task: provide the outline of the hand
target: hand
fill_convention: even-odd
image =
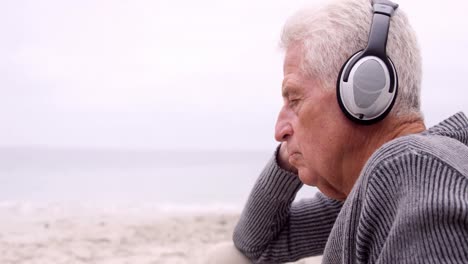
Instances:
[[[294,173],[297,174],[297,168],[291,165],[288,160],[289,160],[289,154],[287,150],[286,143],[282,143],[280,147],[279,152],[277,155],[277,162],[279,166],[283,169]]]

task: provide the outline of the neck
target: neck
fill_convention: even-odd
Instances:
[[[420,118],[396,118],[388,117],[384,122],[368,127],[357,127],[357,133],[356,135],[358,139],[354,145],[344,156],[344,160],[342,174],[344,176],[343,189],[344,194],[348,197],[364,166],[372,154],[384,144],[394,139],[407,135],[419,133],[425,130],[426,128],[422,119]]]

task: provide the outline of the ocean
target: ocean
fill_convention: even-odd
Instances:
[[[256,179],[274,151],[221,151],[145,150],[54,148],[32,147],[0,148],[0,207],[15,208],[15,210],[34,210],[38,208],[51,208],[51,206],[66,208],[88,207],[99,208],[154,208],[165,211],[241,210]],[[317,190],[312,187],[303,187],[297,198],[311,197]]]
[[[113,263],[117,264],[132,263],[160,263],[169,264],[206,263],[206,253],[221,243],[232,243],[232,233],[251,188],[260,172],[272,153],[268,151],[174,151],[87,149],[59,149],[23,147],[21,148],[0,148],[0,252],[0,263]]]

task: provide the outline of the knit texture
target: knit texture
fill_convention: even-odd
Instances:
[[[277,164],[275,156],[270,160],[260,175],[249,197],[233,236],[236,247],[255,263],[282,263],[294,261],[309,256],[323,255],[323,263],[468,263],[468,120],[463,113],[459,113],[422,133],[398,138],[385,144],[372,155],[364,167],[350,194],[344,203],[329,199],[319,192],[315,197],[294,202],[295,195],[302,185],[297,175],[281,169]]]

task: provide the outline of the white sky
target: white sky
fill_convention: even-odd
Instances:
[[[275,144],[273,137],[274,122],[281,104],[280,91],[283,55],[278,48],[279,33],[286,18],[301,6],[315,0],[269,0],[249,1],[203,0],[199,1],[179,0],[85,0],[75,1],[53,0],[30,1],[22,0],[0,0],[0,146],[22,145],[183,149],[272,149]],[[419,38],[424,60],[423,109],[428,124],[432,125],[461,109],[468,114],[468,86],[465,79],[468,75],[468,25],[466,1],[459,0],[450,2],[402,0],[398,3],[407,12]]]

